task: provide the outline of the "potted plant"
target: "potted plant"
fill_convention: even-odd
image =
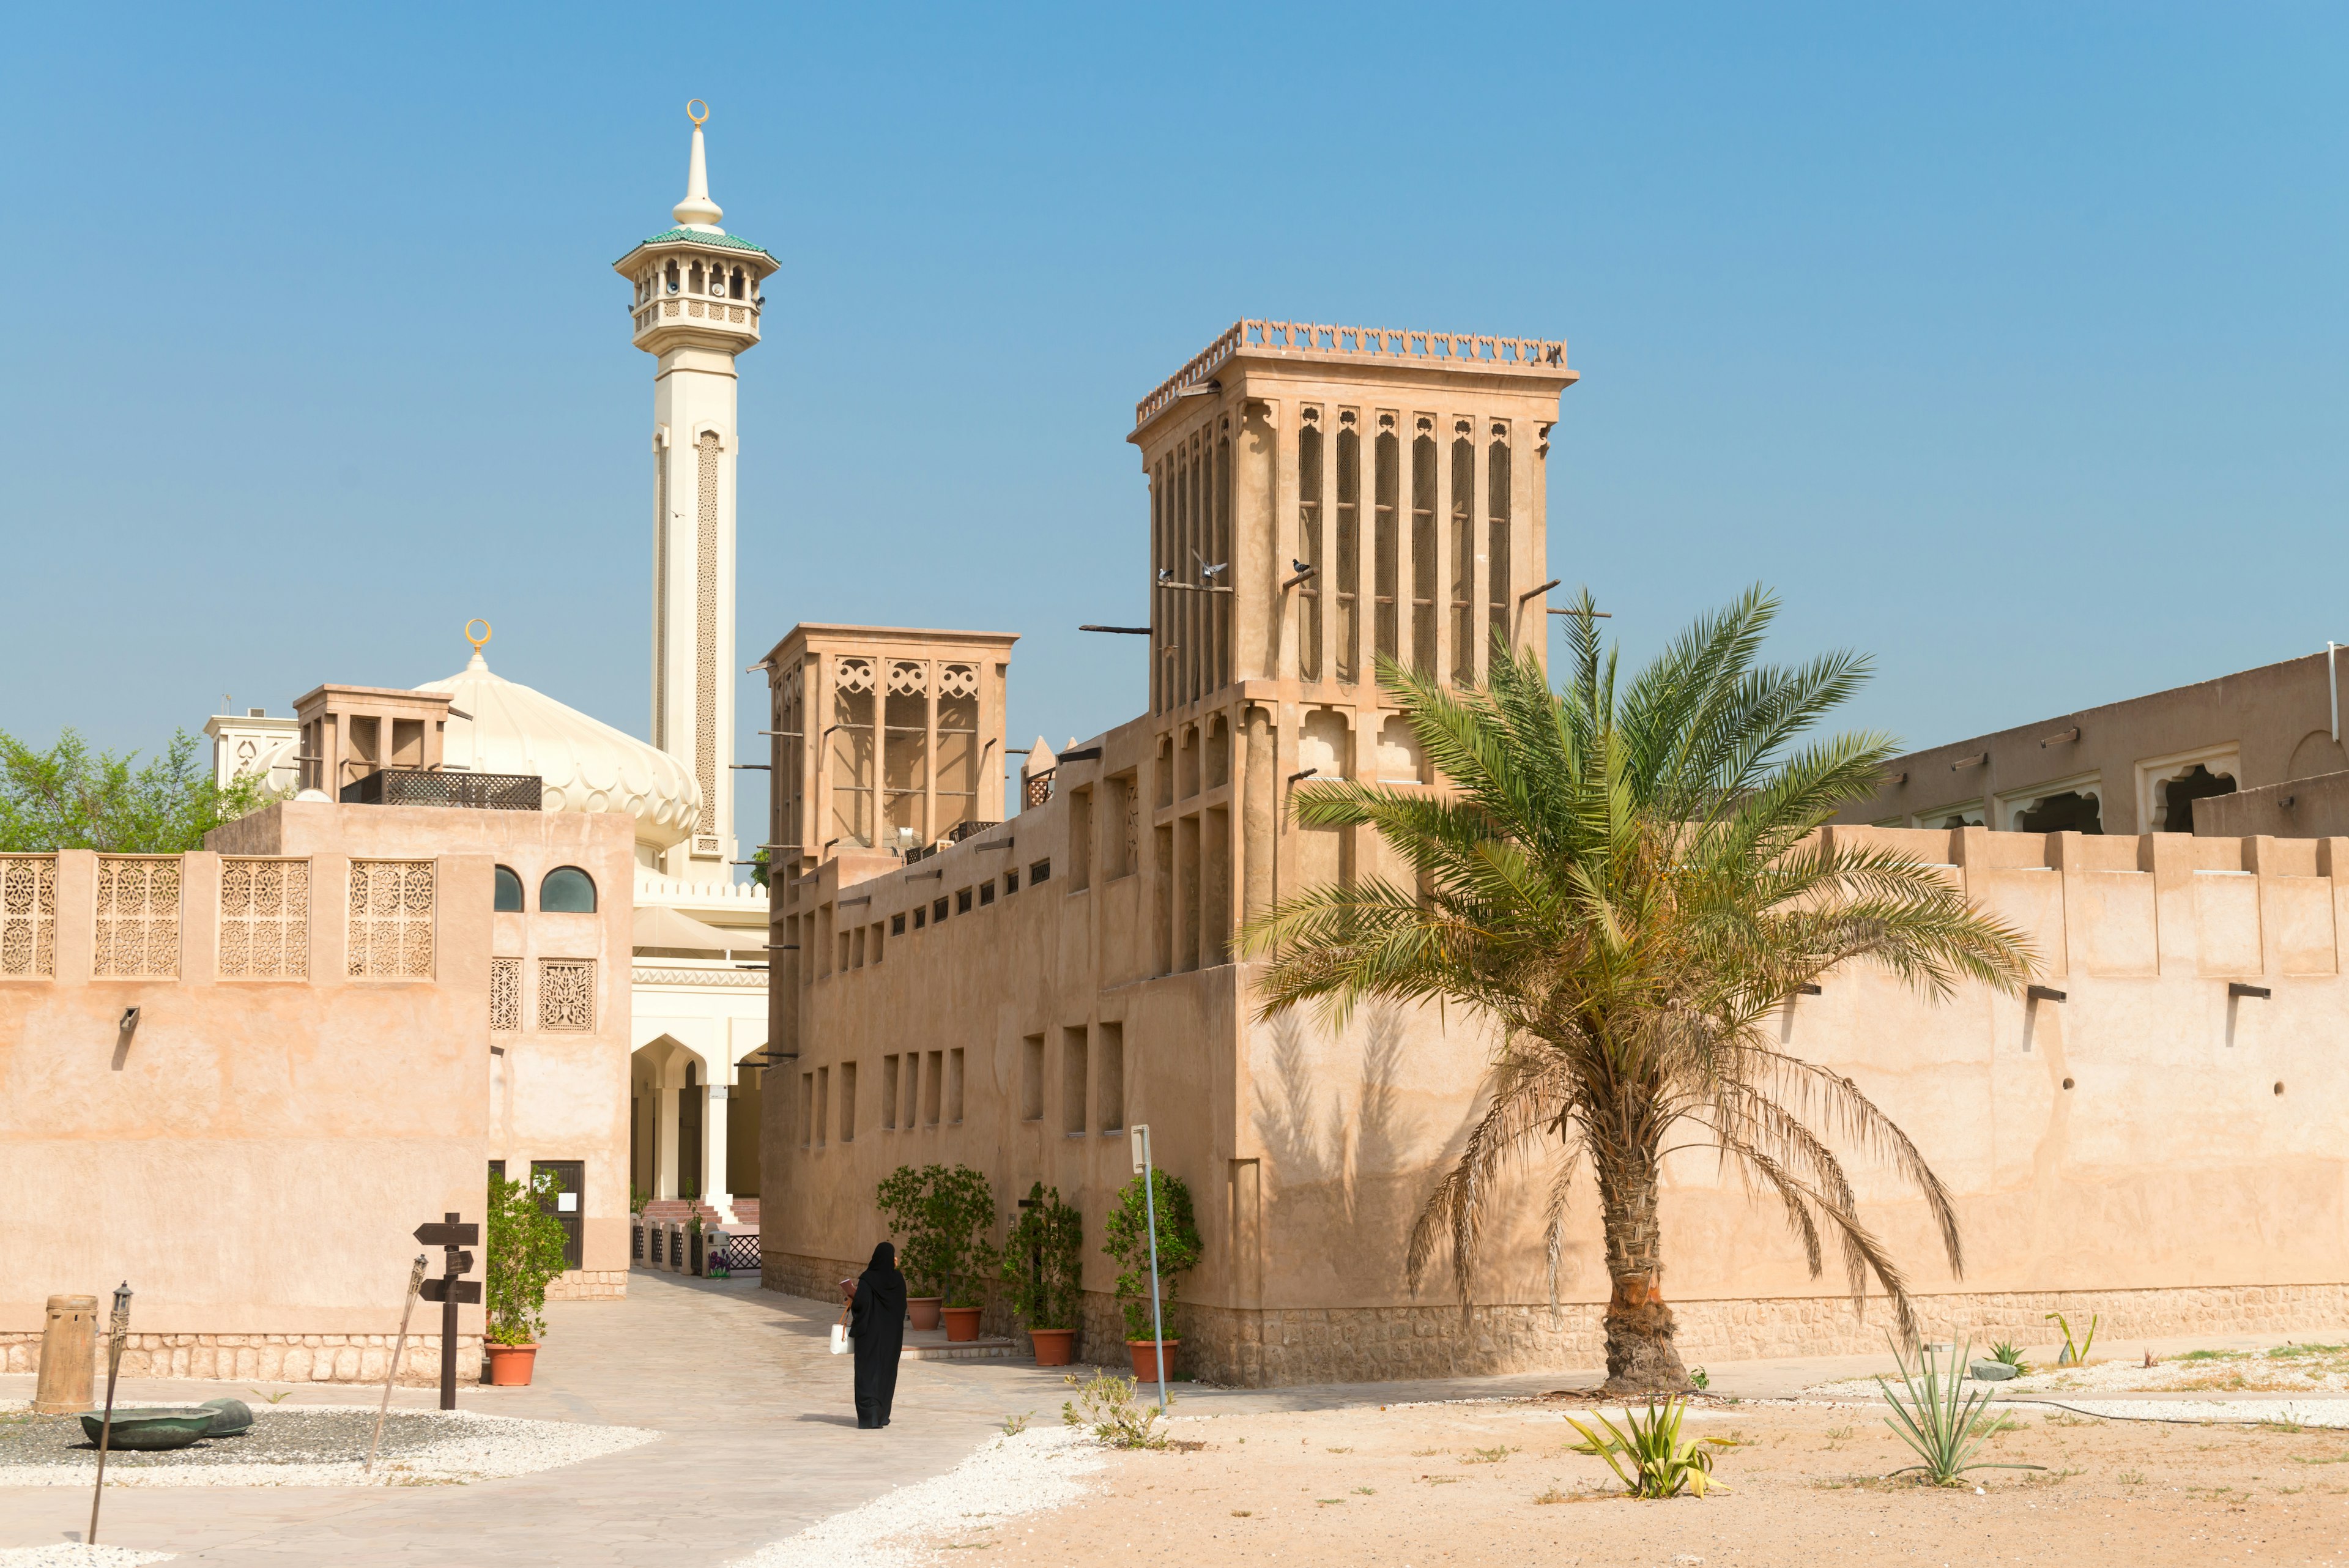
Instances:
[[[943,1312],[952,1314],[947,1327],[950,1341],[976,1338],[982,1280],[993,1269],[993,1250],[987,1238],[996,1220],[992,1191],[985,1177],[965,1165],[950,1168],[934,1164],[919,1168],[902,1167],[878,1186],[878,1205],[894,1235],[902,1237],[897,1262],[907,1282],[909,1321],[915,1330],[937,1328]]]
[[[1171,1317],[1176,1280],[1197,1263],[1203,1251],[1186,1184],[1154,1166],[1148,1198],[1139,1174],[1126,1183],[1107,1220],[1103,1251],[1121,1264],[1115,1292],[1123,1313],[1134,1377],[1142,1381],[1158,1381],[1162,1355],[1170,1367],[1179,1337],[1159,1340],[1153,1336],[1150,1214],[1145,1203],[1154,1201],[1159,1299]]]
[[[548,1283],[565,1271],[566,1232],[548,1210],[557,1191],[557,1179],[552,1171],[539,1171],[527,1183],[491,1174],[484,1235],[486,1341],[491,1386],[525,1386],[531,1382],[539,1339],[544,1329],[543,1311]]]
[[[1077,1210],[1061,1201],[1057,1189],[1047,1189],[1038,1181],[1022,1205],[1020,1217],[1011,1228],[1001,1256],[1000,1277],[1011,1299],[1014,1314],[1030,1334],[1038,1366],[1061,1366],[1071,1364],[1081,1307],[1081,1220]]]

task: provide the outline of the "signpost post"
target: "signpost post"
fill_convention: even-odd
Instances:
[[[1143,1178],[1146,1220],[1149,1239],[1154,1341],[1153,1349],[1158,1377],[1161,1412],[1165,1412],[1168,1404],[1156,1235],[1154,1219],[1154,1182],[1151,1168],[1150,1129],[1146,1124],[1134,1126],[1131,1133],[1134,1171]]]
[[[111,1419],[119,1366],[127,1338],[132,1293],[126,1281],[114,1292],[109,1330],[109,1376],[106,1402],[98,1447],[97,1470],[89,1527],[83,1542],[87,1546],[95,1546],[102,1499],[104,1472],[110,1442]]]
[[[428,1259],[420,1252],[414,1260],[404,1299],[402,1321],[388,1366],[385,1389],[362,1474],[370,1474],[381,1435],[414,1307],[425,1278]]]
[[[423,1300],[440,1303],[442,1307],[440,1409],[454,1411],[458,1335],[458,1305],[481,1303],[481,1282],[460,1278],[473,1267],[473,1255],[460,1249],[480,1242],[480,1226],[460,1222],[459,1213],[448,1212],[443,1222],[421,1224],[414,1233],[415,1240],[425,1246],[444,1246],[444,1272],[440,1277],[422,1280],[419,1294]]]

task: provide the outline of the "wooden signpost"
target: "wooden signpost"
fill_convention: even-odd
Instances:
[[[442,1314],[440,1388],[440,1409],[454,1411],[458,1345],[458,1305],[477,1304],[482,1301],[481,1282],[460,1278],[473,1268],[474,1255],[460,1249],[480,1243],[480,1226],[460,1222],[459,1213],[448,1212],[442,1222],[423,1224],[414,1231],[414,1240],[426,1246],[440,1245],[445,1249],[442,1276],[422,1280],[419,1294],[424,1301],[441,1303]]]

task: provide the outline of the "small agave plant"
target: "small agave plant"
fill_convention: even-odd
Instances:
[[[1712,1455],[1697,1444],[1682,1444],[1679,1434],[1688,1401],[1676,1397],[1660,1407],[1651,1398],[1644,1414],[1626,1407],[1624,1428],[1619,1428],[1603,1414],[1593,1411],[1599,1431],[1570,1416],[1566,1418],[1583,1438],[1574,1450],[1600,1457],[1625,1484],[1630,1496],[1649,1499],[1671,1498],[1685,1490],[1702,1500],[1709,1489],[1730,1490],[1712,1478]]]
[[[1921,1462],[1890,1473],[1899,1475],[1920,1472],[1931,1485],[1954,1486],[1964,1473],[1982,1469],[2043,1469],[2044,1466],[1975,1460],[1971,1456],[1997,1424],[1977,1421],[1994,1396],[1987,1388],[1968,1393],[1960,1375],[1971,1357],[1971,1343],[1954,1349],[1946,1372],[1926,1353],[1913,1372],[1896,1342],[1893,1347],[1907,1397],[1894,1392],[1885,1378],[1877,1379],[1892,1411],[1885,1423],[1918,1454]]]

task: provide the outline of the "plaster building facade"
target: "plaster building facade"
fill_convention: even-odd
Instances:
[[[2341,687],[2349,649],[2323,652],[1922,750],[1894,760],[1878,796],[1844,813],[1846,822],[1934,828],[1985,825],[2002,830],[2127,834],[2199,831],[2214,797],[2349,770],[2349,750],[2342,742]],[[2311,836],[2329,829],[2280,816],[2255,830]]]
[[[138,1293],[127,1374],[328,1381],[379,1380],[399,1318],[415,1226],[452,1210],[479,1220],[486,1167],[554,1171],[573,1262],[554,1293],[612,1297],[626,1292],[629,830],[625,816],[302,801],[281,802],[215,832],[204,852],[156,857],[74,852],[0,857],[0,1179],[21,1199],[0,1222],[0,1248],[11,1261],[0,1308],[7,1371],[33,1370],[48,1293],[98,1292],[127,1276]],[[410,1381],[438,1376],[438,1345],[414,1340],[403,1370]],[[478,1376],[479,1308],[465,1308],[463,1379]]]
[[[1472,1115],[1490,1042],[1479,1022],[1438,1009],[1371,1009],[1339,1030],[1316,1014],[1257,1021],[1257,966],[1233,953],[1236,927],[1288,890],[1388,867],[1375,841],[1294,824],[1288,792],[1313,775],[1442,789],[1370,678],[1379,650],[1463,682],[1480,671],[1490,633],[1541,646],[1544,438],[1571,376],[1559,346],[1240,323],[1140,405],[1134,436],[1150,484],[1150,711],[1030,768],[1016,816],[902,855],[791,821],[780,789],[776,840],[818,839],[774,894],[773,1038],[796,1083],[765,1100],[764,1279],[771,1287],[819,1294],[882,1238],[874,1188],[901,1164],[967,1163],[989,1176],[1001,1208],[1040,1179],[1084,1214],[1085,1355],[1118,1358],[1102,1220],[1130,1172],[1127,1128],[1149,1123],[1160,1162],[1192,1189],[1206,1250],[1174,1308],[1185,1364],[1213,1381],[1267,1384],[1528,1370],[1597,1361],[1608,1286],[1594,1215],[1575,1232],[1552,1314],[1529,1184],[1525,1222],[1493,1241],[1479,1300],[1464,1317],[1442,1279],[1415,1298],[1402,1282],[1408,1223]],[[1920,1204],[1881,1177],[1859,1177],[1868,1218],[1913,1268],[1931,1324],[1976,1337],[2036,1329],[2046,1309],[2097,1313],[2120,1335],[2334,1324],[2349,1315],[2349,1169],[2336,1136],[2349,1071],[2325,1043],[2348,1026],[2349,842],[1988,829],[1828,829],[1909,849],[2025,930],[2042,956],[2042,994],[1925,1005],[1889,978],[1856,971],[1786,1010],[1782,1038],[1850,1075],[1911,1134],[1956,1192],[1971,1252],[1963,1279],[1947,1277]],[[1664,1214],[1672,1299],[1691,1360],[1878,1349],[1885,1318],[1857,1315],[1836,1282],[1810,1280],[1780,1223],[1699,1151],[1671,1157]],[[769,656],[777,772],[812,791],[880,788],[869,752],[801,753],[828,716],[810,627]],[[874,649],[926,634],[858,631]]]

